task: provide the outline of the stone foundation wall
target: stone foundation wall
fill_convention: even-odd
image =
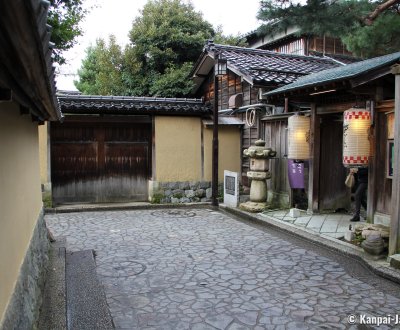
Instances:
[[[171,203],[175,204],[180,203],[207,202],[211,201],[212,193],[211,182],[205,181],[187,182],[189,181],[179,182],[168,182],[150,181],[149,186],[149,198],[150,202],[157,203]]]
[[[47,230],[45,224],[43,211],[41,212],[35,228],[17,280],[13,294],[8,305],[3,319],[0,325],[0,330],[17,329],[31,329],[35,327],[38,317],[42,299],[42,295],[45,279],[46,270],[48,262],[49,242],[47,238]]]

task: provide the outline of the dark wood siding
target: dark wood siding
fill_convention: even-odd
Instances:
[[[151,121],[145,122],[70,122],[61,123],[51,123],[51,160],[53,201],[57,203],[143,201],[147,199],[147,188],[151,165]]]
[[[392,179],[387,179],[387,170],[386,166],[387,156],[387,115],[383,112],[378,113],[378,118],[375,129],[377,136],[377,147],[375,151],[376,153],[376,185],[375,185],[377,189],[376,194],[376,211],[380,213],[387,214],[391,214]],[[368,187],[371,189],[373,187]]]
[[[264,122],[265,128],[265,136],[266,146],[270,147],[277,152],[276,158],[270,160],[270,169],[272,176],[270,180],[267,180],[268,189],[278,193],[282,193],[289,196],[290,192],[290,188],[288,180],[287,157],[287,119],[283,119],[281,120],[269,120]]]

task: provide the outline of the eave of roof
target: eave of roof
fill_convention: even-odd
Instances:
[[[292,83],[268,92],[263,95],[270,96],[296,91],[303,89],[322,85],[344,80],[353,78],[395,63],[400,61],[400,52],[391,54],[366,60],[346,65],[346,66],[325,70],[303,77]]]
[[[214,62],[215,53],[219,52],[220,56],[227,59],[227,65],[228,69],[239,76],[252,85],[269,86],[273,85],[278,86],[290,83],[296,80],[300,76],[308,74],[328,68],[336,67],[340,64],[330,59],[326,58],[299,55],[285,54],[271,51],[208,43],[193,68],[191,74],[195,82],[195,91],[199,88],[201,84],[212,70]]]
[[[205,104],[201,99],[173,98],[139,97],[115,96],[98,96],[76,95],[58,95],[58,99],[61,107],[61,111],[65,114],[107,114],[130,115],[156,114],[177,115],[182,115],[201,116],[211,113],[210,105]]]
[[[0,86],[12,90],[13,99],[30,110],[31,114],[41,121],[49,119],[56,120],[62,118],[55,94],[54,69],[52,65],[50,35],[51,28],[47,24],[47,14],[49,5],[48,1],[30,0],[23,1],[0,1]]]

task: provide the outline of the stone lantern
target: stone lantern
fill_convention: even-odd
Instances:
[[[274,151],[270,148],[265,148],[265,141],[260,139],[255,142],[255,146],[251,146],[243,152],[244,156],[250,158],[250,170],[246,175],[251,179],[250,194],[250,201],[245,203],[240,204],[240,208],[252,212],[260,212],[264,210],[266,206],[267,194],[267,189],[266,180],[271,178],[271,174],[269,171],[269,159],[276,156],[276,151]]]

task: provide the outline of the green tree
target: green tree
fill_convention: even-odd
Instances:
[[[191,4],[186,4],[179,0],[151,0],[144,6],[140,16],[133,21],[132,28],[129,34],[132,45],[132,51],[135,63],[139,64],[139,74],[149,77],[147,83],[143,84],[142,95],[147,94],[161,96],[177,96],[170,93],[174,91],[181,95],[187,94],[188,89],[188,83],[182,80],[190,80],[183,77],[190,72],[190,64],[195,61],[201,52],[206,40],[215,35],[212,25],[203,19],[202,15],[194,10]]]
[[[54,62],[61,64],[65,64],[65,59],[63,55],[63,52],[73,47],[76,43],[76,38],[82,35],[82,31],[79,25],[89,11],[83,8],[83,0],[50,0],[50,4],[47,22],[52,27],[51,36],[51,40],[55,45],[53,54],[54,58]]]
[[[104,47],[104,42],[88,49],[86,57],[78,74],[80,80],[74,84],[80,91],[86,94],[96,94],[108,95],[112,94],[144,96],[180,97],[189,95],[193,87],[193,83],[189,76],[192,66],[199,56],[207,40],[216,36],[216,42],[243,45],[243,41],[238,37],[232,36],[224,36],[219,26],[215,31],[211,24],[204,20],[201,13],[196,12],[191,4],[187,4],[182,0],[150,0],[143,8],[140,15],[132,22],[132,28],[129,33],[130,43],[122,52],[120,57],[116,52],[110,52],[108,47]],[[108,72],[115,72],[115,81],[101,79],[101,72]],[[109,56],[118,58],[118,70],[104,59]],[[108,62],[115,62],[113,59]]]
[[[120,46],[117,44],[115,36],[111,35],[109,38],[108,44],[102,39],[98,39],[95,45],[90,47],[86,51],[86,57],[83,61],[81,68],[78,71],[79,81],[74,81],[76,87],[84,94],[99,95],[120,95],[124,93],[125,88],[123,84],[122,78],[124,63],[124,57]]]
[[[290,26],[296,26],[300,29],[299,33],[319,35],[324,35],[341,38],[348,49],[359,56],[369,57],[381,55],[400,50],[400,40],[397,36],[400,26],[399,8],[400,0],[315,0],[308,0],[305,4],[301,1],[285,0],[262,0],[258,18],[266,22],[259,31],[263,33],[273,34],[284,31]]]

